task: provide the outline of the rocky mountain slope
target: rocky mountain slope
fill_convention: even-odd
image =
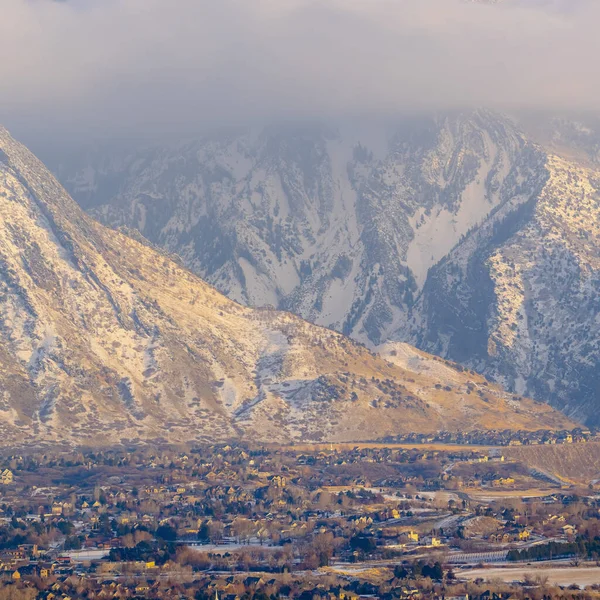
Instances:
[[[245,437],[262,440],[348,440],[371,439],[402,431],[495,427],[503,420],[513,428],[561,427],[569,425],[564,417],[530,400],[516,399],[475,375],[415,353],[415,367],[394,364],[334,332],[310,324],[288,313],[246,308],[230,300],[161,253],[118,232],[103,227],[84,213],[37,159],[0,128],[0,429],[2,444],[57,442],[96,444],[163,439],[169,441]],[[416,368],[423,361],[433,361],[437,369]]]
[[[519,393],[548,398],[566,414],[599,425],[598,394],[599,389],[600,337],[598,292],[600,288],[600,171],[579,166],[557,156],[549,156],[544,159],[545,180],[539,192],[527,202],[513,202],[474,231],[431,271],[423,292],[414,310],[414,322],[397,334],[417,341],[419,346],[470,365]]]
[[[549,401],[570,416],[594,426],[600,424],[600,411],[598,367],[600,363],[597,290],[600,284],[598,273],[600,250],[599,226],[600,180],[600,124],[597,117],[553,117],[528,115],[520,124],[528,137],[536,142],[530,177],[520,181],[521,190],[490,215],[429,272],[426,284],[407,321],[394,335],[418,344],[421,348],[461,362],[485,374],[514,392]]]
[[[248,305],[284,308],[374,346],[391,339],[403,340],[481,371],[515,392],[550,401],[574,417],[596,423],[598,411],[596,293],[597,217],[596,210],[600,139],[598,120],[529,116],[520,122],[481,110],[355,128],[314,126],[272,128],[259,132],[239,132],[203,139],[184,145],[81,157],[80,162],[64,162],[59,175],[82,205],[109,225],[136,228],[155,244],[180,255],[186,265],[231,297]]]
[[[268,305],[290,310],[318,324],[334,328],[357,339],[375,344],[385,341],[405,318],[429,271],[471,229],[515,193],[514,188],[537,163],[527,142],[507,120],[484,111],[435,118],[407,119],[394,124],[369,127],[361,131],[321,126],[283,127],[217,136],[174,147],[158,147],[128,154],[98,156],[60,173],[61,177],[76,199],[107,225],[136,228],[151,241],[181,256],[186,265],[233,299],[252,306]]]

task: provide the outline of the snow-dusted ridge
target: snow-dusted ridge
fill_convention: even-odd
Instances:
[[[485,373],[514,392],[550,402],[577,418],[591,422],[598,418],[597,371],[596,276],[593,258],[597,252],[595,203],[600,152],[600,125],[597,119],[528,117],[521,121],[481,110],[357,127],[297,126],[208,138],[175,147],[163,146],[63,167],[62,178],[82,204],[108,225],[137,228],[155,244],[180,255],[186,265],[229,296],[249,306],[271,306],[287,309],[315,323],[331,327],[373,347],[389,340],[402,340]],[[546,207],[569,202],[560,214]],[[564,165],[559,168],[554,156],[562,156]]]
[[[174,147],[157,147],[124,156],[120,161],[104,159],[68,174],[63,165],[62,178],[75,197],[90,208],[93,215],[111,226],[126,225],[137,229],[152,242],[180,255],[188,266],[228,296],[250,306],[272,306],[288,309],[314,322],[343,332],[371,345],[381,343],[403,322],[431,267],[441,260],[458,241],[505,200],[505,188],[516,176],[513,170],[527,151],[527,143],[508,120],[484,111],[366,127],[287,126],[205,139]]]
[[[405,431],[496,427],[500,413],[514,428],[561,427],[570,425],[562,416],[527,399],[514,404],[510,396],[474,375],[449,366],[460,377],[445,389],[429,375],[393,364],[337,333],[310,324],[289,313],[250,309],[231,301],[170,258],[116,231],[106,229],[86,215],[34,156],[0,128],[0,438],[2,444],[62,442],[93,445],[154,440],[178,441],[227,439],[239,436],[261,440],[365,440]]]

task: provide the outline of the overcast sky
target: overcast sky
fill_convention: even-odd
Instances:
[[[507,0],[493,5],[462,0],[2,0],[0,27],[0,121],[24,137],[124,135],[152,130],[157,132],[190,131],[209,126],[266,119],[327,117],[384,116],[408,110],[483,105],[494,107],[600,108],[600,78],[598,73],[600,0]]]

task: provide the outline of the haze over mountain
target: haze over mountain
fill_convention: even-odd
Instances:
[[[176,3],[159,0],[67,0],[16,0],[5,4],[0,25],[0,55],[12,57],[0,66],[3,93],[0,97],[0,120],[36,150],[88,139],[175,138],[222,125],[253,125],[273,120],[383,118],[409,112],[483,106],[495,109],[597,109],[600,83],[595,75],[600,44],[596,29],[600,18],[600,6],[596,0],[508,0],[491,4],[464,0],[219,0],[180,0]]]
[[[63,179],[84,207],[110,225],[135,228],[152,241],[181,256],[187,265],[235,300],[255,306],[273,305],[299,313],[304,317],[373,344],[384,342],[405,318],[427,275],[428,269],[442,259],[466,233],[499,206],[522,171],[527,176],[532,149],[507,120],[484,111],[438,119],[409,117],[398,123],[354,131],[322,126],[271,127],[261,131],[244,132],[171,147],[159,147],[121,157],[115,152],[90,157],[75,174],[63,171]]]
[[[400,119],[391,124],[359,128],[326,126],[290,126],[238,132],[173,146],[160,145],[129,153],[91,154],[63,168],[60,176],[83,206],[109,225],[136,228],[151,241],[181,256],[186,264],[232,298],[253,306],[270,305],[287,309],[321,325],[334,328],[374,347],[388,340],[403,340],[480,371],[517,393],[550,402],[576,418],[597,422],[598,348],[596,256],[600,255],[597,218],[600,140],[594,119],[584,122],[566,118],[524,120],[522,127],[507,117],[483,109]]]
[[[166,256],[149,247],[94,222],[74,202],[39,161],[0,128],[0,425],[2,444],[57,442],[102,444],[162,439],[170,441],[215,440],[240,436],[257,440],[348,440],[371,439],[398,432],[450,430],[497,427],[499,414],[514,428],[560,427],[570,425],[563,416],[529,400],[515,399],[476,376],[418,353],[415,349],[400,347],[403,366],[397,366],[334,332],[317,327],[290,314],[248,309],[231,301]],[[390,349],[390,356],[399,361],[397,349]]]

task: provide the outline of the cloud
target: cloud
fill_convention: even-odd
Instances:
[[[405,111],[484,105],[492,107],[598,109],[600,93],[596,56],[600,56],[600,39],[595,30],[600,19],[600,3],[594,0],[505,0],[493,4],[466,0],[66,0],[3,0],[0,34],[0,120],[49,132],[116,135],[144,131],[184,131],[213,125],[276,118],[346,117],[356,115],[386,116]]]

